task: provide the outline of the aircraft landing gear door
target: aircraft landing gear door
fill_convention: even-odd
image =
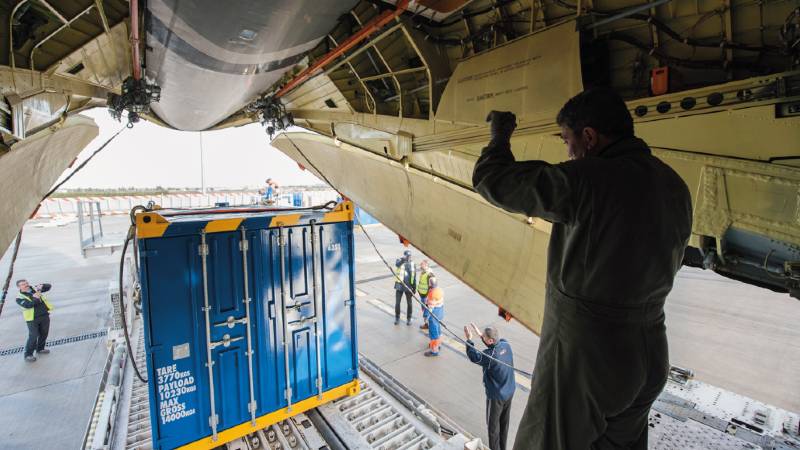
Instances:
[[[318,253],[314,250],[318,245],[318,226],[313,222],[307,226],[278,229],[279,260],[280,314],[282,319],[284,370],[287,384],[284,394],[290,412],[294,403],[314,395],[322,396],[322,373],[320,353],[320,338],[322,331],[322,315]]]
[[[206,365],[208,379],[209,423],[213,439],[217,438],[217,430],[229,428],[247,421],[254,422],[256,409],[253,391],[253,340],[251,336],[251,313],[249,293],[250,289],[248,277],[249,247],[245,229],[233,232],[201,234],[200,254],[202,263],[203,303],[201,320],[205,323]]]

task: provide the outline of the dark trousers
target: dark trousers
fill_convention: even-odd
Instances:
[[[616,308],[577,301],[550,287],[546,301],[544,320],[531,391],[514,443],[514,450],[648,450],[648,412],[665,385],[669,370],[668,348],[664,322],[663,303],[625,308]]]
[[[490,450],[506,450],[506,446],[508,433],[511,405],[513,397],[506,400],[498,400],[486,399],[486,413],[489,441],[489,446]]]
[[[407,320],[410,321],[412,316],[412,295],[410,291],[406,290],[396,290],[395,315],[395,319],[399,321],[401,310],[401,301],[404,293],[405,294],[407,307]]]
[[[49,331],[50,321],[49,315],[42,316],[36,317],[31,321],[26,322],[28,327],[29,333],[24,352],[24,356],[32,356],[34,351],[34,350],[39,351],[44,350]]]

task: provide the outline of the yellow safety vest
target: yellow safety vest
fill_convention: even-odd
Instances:
[[[402,264],[395,269],[396,282],[403,284],[404,282],[406,271],[405,269],[407,262],[403,262]],[[410,282],[412,286],[409,286],[409,288],[412,288],[415,281],[414,273],[413,270],[410,274]]]
[[[418,281],[417,290],[420,295],[423,296],[427,295],[429,288],[429,279],[433,272],[423,272],[420,276]]]
[[[23,308],[23,316],[26,321],[30,321],[34,320],[35,308],[31,307],[32,308]],[[49,302],[47,298],[44,294],[41,294],[41,299],[44,303],[48,311],[52,311],[53,309],[52,305]],[[20,292],[18,298],[22,298],[27,299],[31,301],[36,301],[32,297]]]
[[[395,271],[396,281],[403,284],[405,272],[405,263],[404,263],[399,266],[396,267]]]

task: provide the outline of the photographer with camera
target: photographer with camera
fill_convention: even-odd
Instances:
[[[50,352],[45,346],[49,330],[50,323],[49,312],[53,309],[47,298],[43,293],[47,292],[51,289],[51,285],[46,283],[32,286],[24,278],[15,282],[19,289],[19,293],[16,299],[17,304],[23,309],[23,316],[27,324],[29,333],[24,352],[25,361],[30,362],[34,362],[38,359],[33,354],[35,349],[38,355],[46,354]]]

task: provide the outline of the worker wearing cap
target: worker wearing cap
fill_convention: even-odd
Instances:
[[[51,288],[51,285],[46,283],[33,286],[25,279],[21,279],[16,282],[19,292],[16,299],[17,304],[22,308],[25,321],[29,332],[24,351],[24,359],[28,362],[35,362],[38,358],[33,354],[35,350],[38,355],[48,354],[51,351],[45,347],[50,325],[50,312],[53,308],[44,292],[48,292]]]
[[[549,246],[545,308],[532,388],[513,448],[519,450],[647,449],[648,411],[667,381],[669,365],[663,306],[682,261],[693,223],[690,191],[675,171],[653,155],[645,142],[635,137],[633,120],[623,100],[609,88],[584,91],[566,102],[556,118],[570,161],[554,164],[543,161],[516,161],[509,142],[517,121],[511,112],[490,113],[492,139],[474,166],[473,186],[487,201],[508,211],[547,220],[553,224]]]
[[[444,293],[442,289],[436,285],[435,279],[433,282],[427,296],[426,303],[429,314],[428,322],[429,342],[429,348],[423,355],[427,357],[435,357],[439,355],[439,350],[441,343],[441,331],[442,327],[441,322],[444,318]]]
[[[428,260],[424,260],[420,262],[420,273],[417,282],[417,292],[419,295],[420,299],[424,304],[425,302],[430,289],[430,285],[435,281],[435,276],[430,268]],[[424,323],[420,325],[420,329],[424,330],[429,328],[428,321],[428,312],[425,307],[421,306],[423,319]]]
[[[483,370],[483,382],[486,394],[486,416],[489,440],[489,446],[491,450],[506,450],[511,405],[516,386],[513,367],[513,354],[510,344],[504,339],[500,338],[498,330],[494,327],[486,327],[482,334],[475,324],[471,323],[463,328],[467,342],[466,351],[470,361],[481,366]],[[478,335],[487,348],[481,352],[477,350],[472,339],[474,335]]]
[[[407,307],[407,325],[411,325],[412,313],[412,297],[416,289],[417,269],[411,258],[411,251],[405,250],[402,258],[396,260],[395,278],[395,282],[394,286],[396,298],[395,309],[395,325],[398,325],[400,320],[401,304],[402,298],[405,294]]]

